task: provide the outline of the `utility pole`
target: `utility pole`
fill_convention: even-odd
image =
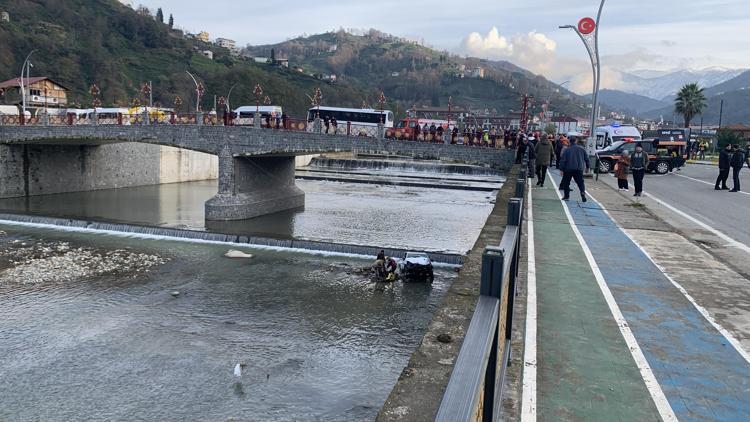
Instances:
[[[29,78],[29,68],[31,64],[29,60],[31,56],[37,50],[32,50],[26,57],[23,63],[21,71],[21,77],[19,83],[21,91],[22,99],[22,112],[25,118],[26,106],[26,91],[24,81],[24,72],[26,72],[26,77],[27,83]]]
[[[721,129],[722,125],[723,117],[723,109],[724,101],[722,98],[720,105],[719,125],[719,129]]]

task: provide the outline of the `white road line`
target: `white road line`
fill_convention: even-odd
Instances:
[[[717,236],[727,242],[728,245],[739,249],[747,253],[750,253],[750,247],[734,239],[714,228],[690,215],[669,204],[650,193],[645,193],[646,196],[649,197],[661,205],[694,223]]]
[[[710,314],[707,310],[697,303],[695,299],[690,295],[684,287],[677,282],[668,274],[666,269],[657,263],[635,238],[615,220],[599,201],[592,197],[592,198],[620,230],[624,234],[629,238],[660,271],[693,305],[714,328],[718,330],[735,349],[749,364],[750,362],[750,354],[745,350],[740,342],[728,331],[719,324]]]
[[[679,177],[691,180],[705,184],[710,186],[715,187],[715,184],[691,177],[679,174],[674,174],[673,172],[673,175]],[[750,193],[739,191],[741,192],[736,192],[738,193],[746,195],[750,195]]]
[[[651,369],[629,326],[611,292],[585,240],[579,230],[569,210],[567,202],[563,201],[563,208],[573,231],[581,246],[598,284],[623,337],[640,372],[643,380],[663,421],[670,422],[678,420]],[[558,196],[562,201],[562,195],[556,190]]]
[[[525,338],[523,380],[521,422],[535,422],[537,417],[537,314],[536,272],[532,194],[530,186],[528,190],[527,226],[528,240],[527,296]]]

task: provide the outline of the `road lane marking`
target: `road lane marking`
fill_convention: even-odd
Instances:
[[[678,420],[652,370],[609,288],[600,269],[597,264],[588,246],[571,214],[567,203],[562,200],[565,213],[571,227],[582,248],[601,291],[635,362],[641,374],[643,380],[663,421],[670,422]],[[558,197],[562,199],[559,189],[555,189]]]
[[[707,224],[684,212],[669,204],[650,193],[644,193],[644,194],[663,206],[694,223],[698,225],[702,228],[712,233],[727,242],[728,245],[739,249],[747,253],[750,253],[750,247],[732,238],[720,231]]]
[[[669,275],[664,267],[658,264],[639,242],[624,229],[613,217],[598,200],[596,200],[593,196],[589,195],[599,206],[603,212],[607,215],[621,232],[634,243],[649,260],[688,300],[709,323],[722,334],[722,335],[747,362],[750,363],[750,354],[745,350],[740,342],[727,330],[716,321],[705,308],[698,304],[696,301],[682,285],[677,282]]]
[[[715,187],[715,184],[702,180],[687,176],[679,174],[674,174],[673,172],[673,175],[679,177],[684,178],[698,182],[714,187]],[[741,191],[737,192],[745,195],[750,195],[750,193]]]
[[[527,190],[528,194],[527,223],[528,250],[527,257],[527,299],[524,356],[522,403],[521,422],[535,422],[537,418],[537,314],[536,271],[532,191],[530,186]]]

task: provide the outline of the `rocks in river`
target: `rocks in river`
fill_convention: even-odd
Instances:
[[[251,254],[236,250],[230,250],[224,254],[225,257],[230,258],[253,258],[253,255]]]
[[[0,273],[0,283],[13,283],[32,284],[48,282],[65,282],[87,277],[118,273],[144,273],[149,272],[151,268],[165,263],[169,260],[155,255],[129,251],[120,249],[114,250],[101,250],[88,247],[73,247],[67,242],[45,242],[29,243],[17,241],[13,241],[10,246],[0,251],[0,259],[12,265]]]

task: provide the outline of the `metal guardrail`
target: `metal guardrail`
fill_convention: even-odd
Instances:
[[[435,420],[441,422],[498,421],[501,413],[501,401],[504,376],[510,360],[510,344],[513,322],[513,313],[519,267],[519,261],[522,232],[524,200],[527,181],[526,162],[516,182],[515,197],[509,201],[507,224],[499,247],[487,247],[483,253],[480,292],[478,301]]]

